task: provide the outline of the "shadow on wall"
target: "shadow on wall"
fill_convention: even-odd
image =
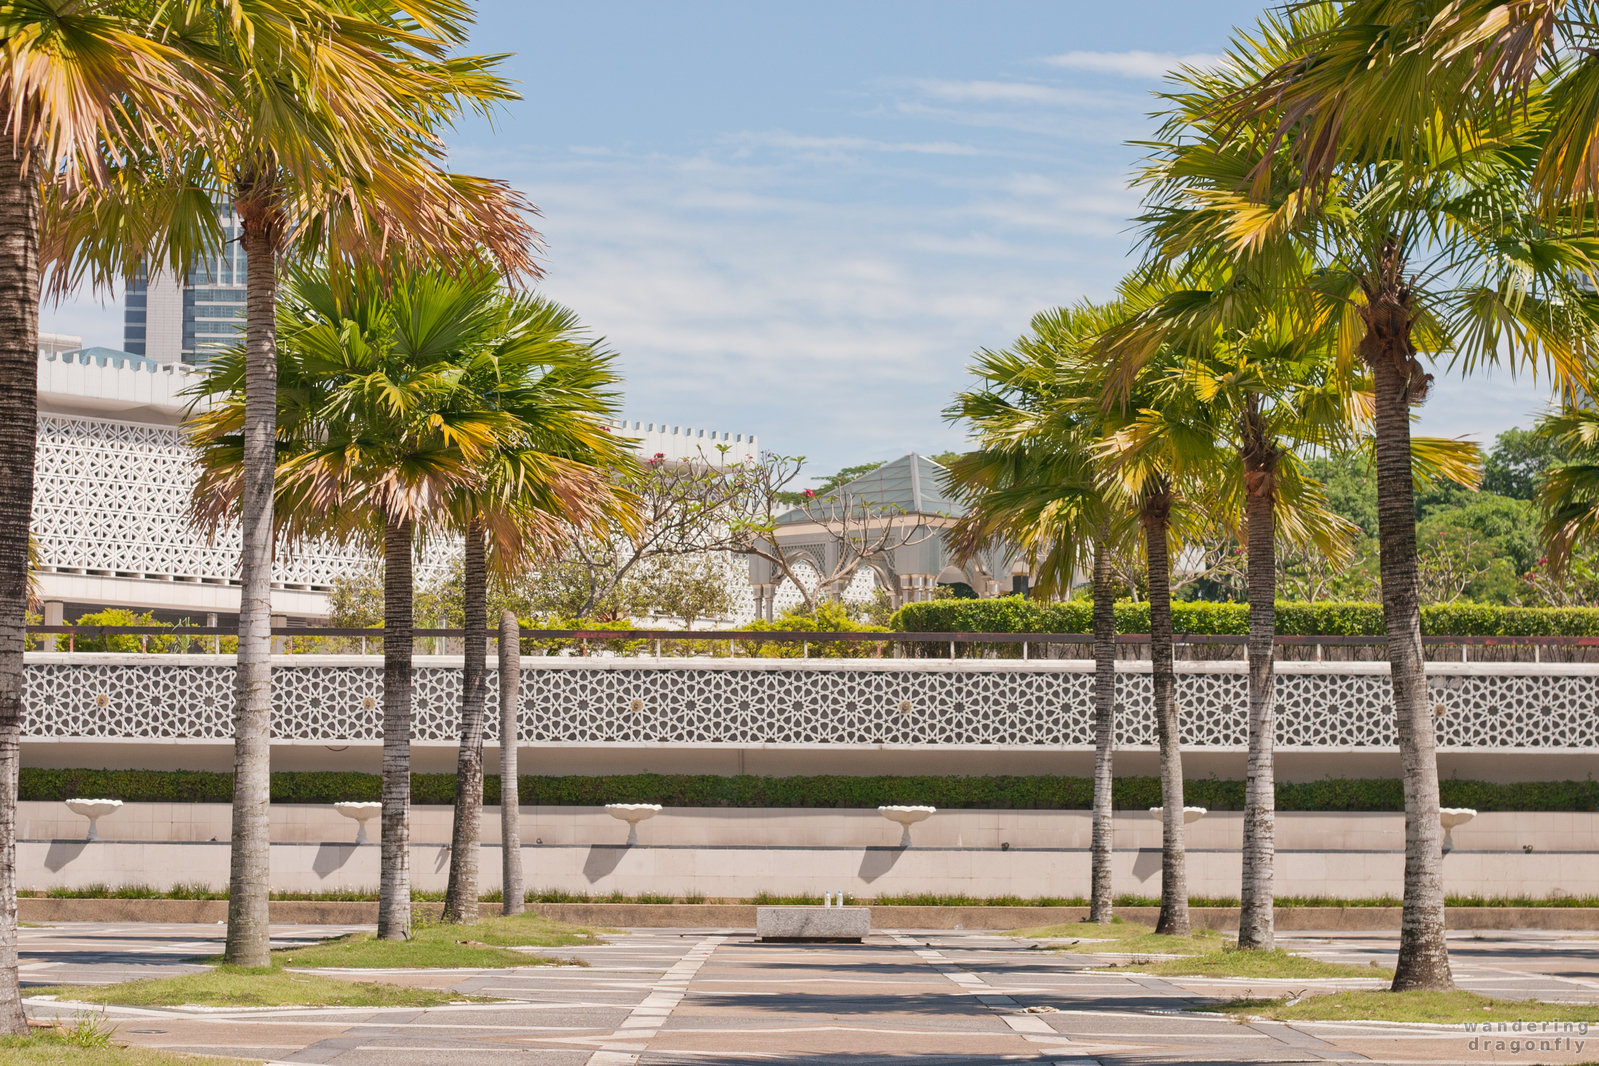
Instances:
[[[359,845],[325,842],[320,844],[312,864],[312,870],[319,878],[324,879],[342,868],[354,854]]]
[[[1141,882],[1146,881],[1161,871],[1163,852],[1161,848],[1146,848],[1139,849],[1132,871],[1133,875]]]
[[[84,840],[69,841],[57,840],[51,842],[44,861],[45,868],[52,873],[58,872],[82,855],[89,842]]]
[[[869,846],[864,851],[858,872],[858,876],[867,883],[871,883],[893,869],[907,849],[901,846]]]
[[[625,844],[595,844],[590,846],[583,868],[583,875],[588,882],[592,884],[613,873],[620,863],[623,857],[632,848]]]

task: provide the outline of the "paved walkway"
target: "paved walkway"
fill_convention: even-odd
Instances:
[[[760,944],[747,931],[649,930],[614,936],[604,945],[555,950],[584,960],[588,966],[475,971],[362,971],[362,975],[503,998],[512,1002],[419,1009],[110,1010],[120,1040],[168,1049],[340,1066],[413,1066],[457,1062],[474,1066],[635,1066],[761,1063],[939,1066],[1017,1062],[1118,1066],[1152,1063],[1578,1063],[1599,1061],[1599,1033],[1495,1034],[1505,1049],[1483,1048],[1483,1037],[1456,1028],[1355,1023],[1245,1024],[1183,1010],[1211,998],[1276,994],[1308,987],[1379,987],[1376,981],[1325,982],[1158,978],[1085,972],[1105,960],[1038,949],[1033,942],[1003,935],[880,931],[861,945]],[[22,930],[24,984],[100,982],[193,970],[186,958],[220,951],[221,927],[83,924]],[[1552,933],[1464,934],[1451,942],[1460,985],[1486,994],[1599,1003],[1599,939]],[[1302,934],[1287,946],[1338,961],[1391,963],[1395,938],[1370,934]],[[275,938],[286,944],[340,931],[321,927],[280,927]],[[39,1017],[75,1013],[72,1007],[33,1002],[29,1013]]]

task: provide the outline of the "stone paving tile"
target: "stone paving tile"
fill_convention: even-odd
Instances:
[[[882,931],[860,945],[762,945],[745,930],[650,930],[617,935],[605,944],[554,950],[586,961],[589,966],[453,972],[364,971],[362,975],[504,998],[512,1002],[421,1009],[282,1009],[208,1012],[115,1008],[108,1013],[122,1040],[169,1049],[333,1066],[421,1066],[434,1063],[623,1066],[758,1064],[942,1066],[1013,1062],[1115,1066],[1332,1062],[1425,1063],[1576,1063],[1599,1060],[1599,1035],[1551,1033],[1533,1053],[1471,1046],[1473,1034],[1441,1027],[1343,1023],[1248,1023],[1183,1009],[1243,993],[1269,994],[1305,983],[1088,973],[1101,959],[1037,949],[1028,940],[984,934]],[[27,984],[121,980],[194,971],[193,958],[221,951],[221,927],[82,924],[22,930],[23,975]],[[1539,932],[1455,936],[1450,943],[1460,985],[1495,995],[1599,1002],[1599,938]],[[1297,934],[1284,945],[1335,961],[1391,963],[1396,944],[1390,935]],[[343,932],[322,927],[279,927],[273,941],[289,944]],[[34,1016],[72,1013],[69,1008],[33,1002]]]

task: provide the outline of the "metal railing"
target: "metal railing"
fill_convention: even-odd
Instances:
[[[648,647],[659,658],[664,649],[690,642],[726,643],[729,655],[737,657],[741,645],[798,644],[804,657],[810,657],[812,644],[874,644],[876,656],[913,657],[959,657],[963,647],[967,654],[1018,646],[1020,659],[1028,659],[1030,649],[1040,650],[1047,659],[1051,648],[1092,645],[1092,634],[1070,633],[905,632],[633,629],[521,629],[523,648],[572,641],[571,652],[588,655],[592,645],[636,644],[635,654]],[[176,640],[179,653],[221,653],[223,637],[237,637],[237,626],[170,626],[28,625],[25,630],[32,637],[66,637],[66,652],[76,652],[79,638],[95,641],[124,636],[139,638],[139,651],[148,653],[152,637],[165,645]],[[1599,636],[1427,636],[1421,638],[1426,649],[1460,649],[1460,661],[1468,661],[1471,648],[1532,649],[1534,662],[1542,661],[1545,648],[1570,653],[1599,648]],[[369,654],[370,643],[382,644],[382,628],[273,626],[271,630],[276,650],[294,655],[296,641],[357,640],[361,654]],[[1385,635],[1277,635],[1273,641],[1280,657],[1286,649],[1312,649],[1314,661],[1324,661],[1326,649],[1381,649],[1388,643]],[[1174,634],[1174,644],[1182,648],[1235,647],[1242,658],[1249,637],[1243,634],[1181,634]],[[413,640],[443,641],[460,641],[467,633],[461,628],[413,627]],[[1118,647],[1142,652],[1150,644],[1149,634],[1117,634]],[[488,630],[488,639],[497,639],[497,630]],[[301,647],[301,653],[327,650]]]

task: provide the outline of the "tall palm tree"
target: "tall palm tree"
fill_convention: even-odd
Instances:
[[[1213,444],[1194,438],[1186,442],[1201,445],[1196,453],[1165,445],[1152,448],[1148,444],[1173,445],[1177,439],[1151,430],[1162,423],[1158,413],[1149,408],[1129,409],[1122,414],[1135,416],[1112,428],[1098,450],[1099,459],[1116,470],[1113,497],[1134,512],[1142,534],[1148,584],[1152,693],[1159,751],[1162,803],[1162,892],[1155,933],[1182,937],[1191,933],[1186,874],[1183,778],[1171,608],[1171,556],[1174,543],[1181,546],[1183,526],[1195,516],[1183,511],[1194,476],[1206,476],[1213,463]]]
[[[460,741],[449,875],[443,915],[446,921],[475,922],[478,914],[478,854],[482,799],[488,581],[490,567],[507,574],[523,567],[531,555],[544,554],[570,531],[605,524],[634,529],[633,499],[612,476],[634,462],[631,450],[603,424],[617,411],[615,356],[586,333],[574,312],[548,300],[502,291],[493,272],[455,277],[449,286],[470,290],[465,300],[452,301],[457,314],[476,318],[457,327],[464,387],[479,392],[484,407],[504,413],[509,422],[482,459],[475,479],[456,488],[448,508],[465,541],[463,600],[465,635]],[[502,793],[501,802],[516,805],[515,789]]]
[[[1149,589],[1151,680],[1160,756],[1162,789],[1162,900],[1155,932],[1167,935],[1188,935],[1191,930],[1186,883],[1184,791],[1171,610],[1171,552],[1202,533],[1226,525],[1221,509],[1226,493],[1218,487],[1225,456],[1214,427],[1185,409],[1164,406],[1170,401],[1170,379],[1182,364],[1180,349],[1157,338],[1143,347],[1139,360],[1122,363],[1104,357],[1110,339],[1169,293],[1170,279],[1151,273],[1128,278],[1121,285],[1123,320],[1099,339],[1089,377],[1090,387],[1098,390],[1105,415],[1105,438],[1096,448],[1110,495],[1134,513],[1142,531]]]
[[[213,82],[178,49],[163,40],[172,25],[171,12],[149,4],[106,1],[90,5],[49,2],[0,5],[0,114],[6,115],[0,153],[0,426],[0,474],[8,487],[0,504],[0,1034],[26,1033],[18,980],[15,842],[28,559],[36,427],[37,335],[42,271],[58,282],[80,249],[57,233],[60,217],[46,206],[53,198],[93,196],[116,161],[130,153],[169,156],[184,135],[214,119]]]
[[[1179,422],[1212,434],[1231,453],[1219,485],[1232,500],[1219,512],[1225,517],[1242,516],[1242,528],[1234,531],[1247,545],[1249,747],[1247,760],[1239,948],[1271,950],[1274,945],[1274,665],[1277,541],[1314,547],[1335,558],[1346,555],[1353,527],[1329,512],[1324,495],[1306,473],[1295,449],[1348,449],[1363,424],[1364,405],[1334,371],[1331,343],[1336,335],[1325,318],[1308,321],[1286,309],[1253,302],[1252,285],[1231,271],[1219,278],[1172,278],[1170,291],[1116,332],[1108,346],[1137,352],[1165,343],[1184,353],[1156,390],[1164,423]]]
[[[273,460],[276,348],[274,306],[281,263],[290,255],[373,260],[450,254],[472,259],[485,247],[509,273],[535,274],[527,201],[504,184],[450,173],[442,167],[442,134],[463,109],[483,111],[515,95],[493,71],[498,57],[455,56],[470,31],[469,9],[458,0],[412,0],[395,6],[360,0],[183,0],[165,9],[175,23],[171,37],[211,75],[217,118],[186,131],[177,163],[147,152],[126,154],[100,193],[63,199],[63,239],[91,247],[63,277],[108,280],[131,276],[143,262],[184,276],[197,254],[218,246],[219,212],[228,201],[239,216],[248,269],[244,337],[251,397],[245,438],[239,638],[235,682],[235,777],[227,961],[260,967],[268,962],[267,918]]]
[[[1335,153],[1329,168],[1313,172],[1300,165],[1320,150],[1297,139],[1320,135],[1292,123],[1293,111],[1263,106],[1240,120],[1237,102],[1276,71],[1317,69],[1306,49],[1340,24],[1339,8],[1321,5],[1294,8],[1236,36],[1223,66],[1184,72],[1167,98],[1166,124],[1151,146],[1145,230],[1156,260],[1191,256],[1233,260],[1258,277],[1272,277],[1284,302],[1322,303],[1345,324],[1337,350],[1341,371],[1367,373],[1372,380],[1384,615],[1407,803],[1405,904],[1394,989],[1452,987],[1444,929],[1436,743],[1421,646],[1410,419],[1432,383],[1427,358],[1445,353],[1465,372],[1490,363],[1546,367],[1558,381],[1581,382],[1592,351],[1594,301],[1584,287],[1597,273],[1584,242],[1555,227],[1532,206],[1529,193],[1540,148],[1548,136],[1550,100],[1536,84],[1518,101],[1484,111],[1423,110],[1403,136],[1383,135],[1390,152]]]
[[[278,310],[278,433],[274,515],[280,542],[322,536],[381,547],[385,568],[381,874],[378,936],[402,940],[410,933],[409,822],[414,547],[421,536],[444,525],[443,510],[459,488],[476,480],[478,467],[511,424],[506,413],[484,407],[481,394],[464,386],[450,327],[459,321],[458,304],[471,298],[454,285],[451,269],[440,267],[386,279],[377,270],[292,270]],[[240,345],[213,361],[201,386],[212,405],[190,422],[202,458],[193,501],[198,518],[213,526],[237,513],[246,476],[249,352]]]
[[[1093,615],[1095,769],[1091,848],[1090,920],[1103,923],[1113,917],[1113,764],[1116,696],[1114,590],[1111,558],[1129,538],[1128,515],[1109,504],[1097,474],[1094,449],[1103,429],[1102,410],[1095,393],[1069,394],[1065,388],[1082,377],[1060,371],[1084,359],[1098,334],[1114,319],[1113,309],[1087,303],[1035,315],[1028,333],[1003,352],[981,351],[970,370],[978,385],[959,394],[945,416],[970,423],[976,449],[949,463],[949,489],[968,506],[952,534],[958,553],[969,556],[994,543],[1007,543],[1030,556],[1039,595],[1068,594],[1077,573],[1087,565],[1091,572]]]

